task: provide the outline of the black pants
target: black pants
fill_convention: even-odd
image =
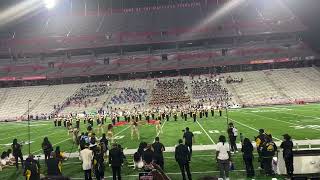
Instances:
[[[76,128],[79,129],[80,127],[80,122],[78,120],[76,123]]]
[[[272,157],[263,157],[263,164],[264,170],[266,175],[270,175],[274,174],[273,170],[272,169]]]
[[[236,136],[233,136],[229,137],[229,139],[231,148],[231,152],[232,150],[233,152],[238,150],[236,144]]]
[[[218,164],[220,172],[220,178],[230,177],[229,176],[229,166],[230,166],[229,162],[230,164],[229,160],[218,160]]]
[[[15,158],[15,163],[17,170],[18,168],[18,159],[22,160],[21,161],[22,167],[23,165],[23,157],[22,154],[14,156]]]
[[[243,156],[243,158],[246,168],[247,177],[253,177],[255,174],[253,164],[253,157],[251,156]]]
[[[50,156],[51,152],[44,152],[45,158],[45,162],[47,162],[47,161]]]
[[[179,165],[182,177],[183,180],[186,180],[185,170],[187,173],[188,179],[191,180],[192,180],[191,174],[190,171],[189,164],[188,162],[186,163],[178,163]]]
[[[189,148],[190,156],[191,158],[192,152],[192,144],[184,144]]]
[[[121,167],[114,167],[113,165],[112,170],[113,176],[113,180],[118,180],[116,179],[121,180]]]
[[[187,114],[184,114],[184,120],[187,121]]]
[[[293,156],[289,157],[284,158],[286,168],[287,174],[287,175],[292,176],[293,174],[294,169],[293,166]]]
[[[87,170],[84,170],[85,180],[92,180],[91,169]]]
[[[164,170],[164,161],[163,157],[161,158],[162,157],[159,157],[155,158],[154,162],[161,167],[162,170]]]
[[[263,169],[264,169],[263,164],[263,158],[262,157],[261,152],[257,147],[258,157],[258,161],[260,164],[260,168]]]
[[[97,180],[102,180],[100,179],[104,178],[104,174],[103,170],[102,172],[97,169],[96,171],[95,169],[95,175]]]

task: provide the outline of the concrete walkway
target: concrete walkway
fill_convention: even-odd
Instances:
[[[311,147],[315,145],[320,145],[320,139],[317,139],[313,140],[293,140],[295,150],[297,148],[297,144],[299,146],[308,146],[310,145]],[[210,145],[193,145],[192,148],[193,151],[197,151],[210,150],[214,151],[216,149],[216,145],[214,144]],[[69,158],[78,158],[79,156],[79,152],[74,152],[72,153],[66,153],[65,156]],[[134,154],[137,150],[138,149],[124,149],[124,154],[126,155],[130,155]],[[175,151],[175,147],[165,147],[166,149],[165,153],[166,152],[173,152]],[[40,159],[44,159],[44,155],[42,154],[33,154],[37,157],[39,156]],[[281,141],[276,141],[276,145],[280,147]],[[238,142],[237,147],[241,148],[241,144],[239,143]],[[25,154],[24,159],[28,157]],[[255,147],[255,143],[253,143],[254,148]],[[304,149],[306,149],[305,147]]]

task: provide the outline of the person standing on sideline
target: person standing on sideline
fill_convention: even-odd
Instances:
[[[266,135],[264,131],[264,129],[259,129],[259,135],[256,137],[255,138],[256,145],[258,154],[258,162],[260,162],[260,169],[264,169],[263,165],[262,152],[262,145],[265,143]]]
[[[93,166],[94,172],[97,180],[101,180],[104,179],[104,173],[105,169],[104,160],[104,154],[101,147],[96,147],[94,151],[94,155]]]
[[[14,139],[13,142],[13,144],[11,145],[14,158],[15,158],[15,163],[17,170],[18,168],[18,159],[22,160],[21,161],[22,166],[23,166],[23,162],[24,163],[21,149],[21,145],[17,142],[17,139]]]
[[[108,146],[109,142],[107,138],[106,139],[106,134],[104,133],[103,132],[102,137],[100,140],[101,152],[102,150],[103,155],[106,155],[108,150]]]
[[[281,143],[280,148],[284,149],[283,150],[283,156],[285,163],[287,174],[290,178],[293,174],[294,169],[293,166],[293,143],[290,136],[288,134],[284,134],[283,137],[284,137],[284,141]]]
[[[191,158],[192,154],[192,145],[195,141],[194,139],[194,135],[191,131],[190,133],[189,127],[186,127],[183,137],[185,144],[189,149],[190,155]]]
[[[159,165],[160,166],[163,171],[164,169],[164,162],[163,153],[165,150],[164,144],[160,143],[159,137],[157,137],[156,136],[155,141],[152,145],[152,146],[154,150],[154,157],[155,163]]]
[[[53,152],[51,152],[49,157],[48,158],[46,162],[47,170],[47,175],[50,176],[60,176],[61,174],[59,167],[59,160],[55,157],[55,153]]]
[[[231,148],[231,151],[232,153],[237,152],[237,147],[236,143],[237,133],[238,133],[236,128],[234,127],[233,123],[229,123],[229,127],[227,131],[228,133],[229,140]]]
[[[79,158],[82,162],[82,167],[84,171],[85,176],[85,180],[92,180],[92,175],[91,177],[92,169],[92,161],[94,156],[93,155],[93,151],[88,148],[89,146],[89,144],[86,144],[85,149],[82,150],[81,149]]]
[[[229,145],[226,141],[226,137],[222,135],[219,137],[219,141],[216,145],[216,160],[217,160],[220,171],[220,175],[219,179],[224,179],[229,180],[229,173],[231,157]]]
[[[271,135],[267,135],[265,139],[265,143],[262,146],[261,154],[262,158],[264,170],[266,175],[269,176],[273,176],[274,174],[273,170],[272,169],[272,160],[274,156],[276,151],[277,151],[277,147],[275,143],[273,141]]]
[[[113,176],[113,180],[121,180],[121,168],[123,161],[123,153],[117,144],[113,144],[112,147],[112,148],[109,152],[109,164],[111,165],[112,169]]]
[[[24,173],[22,173],[26,176],[26,180],[40,180],[40,165],[38,161],[34,160],[34,157],[31,153],[26,160],[25,162],[25,166]]]
[[[190,153],[187,146],[183,144],[183,140],[181,139],[180,138],[178,142],[179,144],[175,149],[175,159],[177,162],[179,166],[181,171],[182,177],[183,180],[186,180],[185,171],[187,172],[188,179],[191,180],[192,180],[192,176],[191,175],[189,166],[190,158]]]
[[[246,168],[247,177],[250,178],[254,177],[255,173],[254,174],[253,159],[253,146],[249,139],[247,138],[246,137],[243,141],[241,150],[243,153],[243,158]]]
[[[50,155],[53,150],[52,144],[50,142],[46,136],[43,140],[42,144],[42,148],[45,156],[45,162],[46,162]]]

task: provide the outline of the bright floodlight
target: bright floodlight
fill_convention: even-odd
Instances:
[[[43,0],[44,2],[44,4],[47,9],[51,9],[55,7],[56,3],[56,1],[54,0]]]

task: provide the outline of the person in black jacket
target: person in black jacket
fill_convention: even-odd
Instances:
[[[38,161],[34,160],[34,156],[32,155],[28,155],[30,156],[26,159],[25,164],[24,175],[26,176],[26,180],[40,180],[40,165]]]
[[[13,155],[15,158],[15,163],[17,170],[18,168],[18,159],[20,158],[22,166],[23,166],[23,158],[21,149],[21,145],[17,142],[17,139],[14,139],[13,142],[12,146],[11,144]]]
[[[113,180],[121,180],[121,168],[123,161],[123,153],[117,144],[113,144],[112,148],[109,152],[109,164],[111,165],[112,169],[113,176]]]
[[[186,127],[185,131],[182,132],[184,132],[183,136],[184,142],[185,140],[185,145],[189,148],[190,156],[192,155],[192,145],[195,141],[194,138],[194,134],[190,131],[189,127]]]
[[[52,144],[50,142],[46,136],[43,140],[42,144],[42,148],[45,156],[45,162],[46,162],[50,155],[50,154],[53,150]]]
[[[287,174],[290,178],[293,174],[293,170],[294,172],[293,165],[293,143],[290,136],[288,134],[284,134],[283,137],[284,137],[284,141],[282,142],[280,146],[283,150],[283,156],[285,163]]]
[[[243,153],[243,159],[245,163],[247,176],[248,178],[252,178],[253,177],[255,173],[254,174],[253,159],[253,146],[249,139],[247,138],[245,138],[243,142],[243,144],[241,150]]]
[[[256,145],[258,154],[258,162],[260,162],[260,168],[263,169],[264,169],[263,165],[262,150],[262,145],[264,144],[266,137],[266,133],[265,135],[264,129],[259,129],[259,135],[256,137],[255,138]]]
[[[178,142],[179,144],[175,149],[175,160],[177,161],[180,168],[183,180],[186,180],[185,171],[187,172],[188,179],[191,180],[193,180],[192,179],[189,167],[190,157],[190,153],[187,146],[183,144],[183,140],[181,139],[180,138]]]
[[[277,147],[275,143],[273,142],[272,137],[271,135],[267,135],[265,139],[265,143],[262,146],[261,154],[262,158],[263,165],[265,172],[266,175],[269,176],[275,175],[272,169],[272,159],[277,151]]]
[[[47,175],[50,176],[60,176],[61,174],[59,167],[59,161],[56,157],[54,152],[51,152],[49,157],[48,158],[46,162],[47,168]]]
[[[103,154],[107,154],[108,148],[108,142],[109,144],[107,137],[106,139],[106,135],[104,132],[102,135],[102,139],[101,137],[100,142],[101,150]]]
[[[160,166],[163,171],[164,169],[164,164],[163,151],[165,151],[165,147],[164,146],[160,141],[159,137],[157,137],[156,136],[155,141],[152,145],[154,152],[154,159],[155,163],[159,165]]]
[[[96,178],[98,180],[104,179],[104,173],[105,169],[104,160],[104,154],[101,148],[99,147],[97,147],[94,152],[94,161],[93,166],[95,167],[93,167]]]

